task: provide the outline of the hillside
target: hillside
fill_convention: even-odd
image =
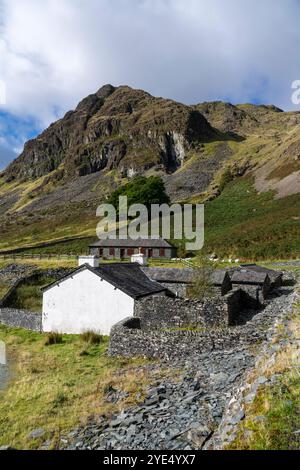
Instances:
[[[137,175],[158,175],[163,178],[167,192],[172,201],[206,202],[207,224],[207,249],[222,251],[222,255],[253,256],[264,257],[265,249],[271,257],[299,256],[300,248],[300,114],[296,112],[285,112],[273,106],[236,105],[220,102],[205,103],[189,106],[166,99],[154,97],[144,91],[132,89],[126,86],[116,87],[107,84],[97,92],[82,100],[74,111],[69,112],[40,135],[26,144],[23,152],[0,176],[0,215],[1,233],[0,250],[32,246],[42,243],[66,240],[65,251],[73,250],[70,239],[80,237],[94,237],[96,224],[95,209],[115,189]],[[81,249],[88,243],[83,241],[77,249]]]

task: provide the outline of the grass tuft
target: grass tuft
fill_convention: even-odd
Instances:
[[[103,336],[100,334],[91,330],[88,330],[81,334],[81,337],[84,342],[89,344],[94,345],[99,344],[103,342]]]
[[[56,344],[60,344],[63,342],[63,338],[62,335],[56,332],[52,332],[48,334],[46,339],[45,342],[45,346],[55,345]]]

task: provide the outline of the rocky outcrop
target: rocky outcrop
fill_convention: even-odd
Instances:
[[[216,138],[216,133],[199,111],[173,101],[154,97],[143,91],[124,86],[116,88],[110,85],[105,85],[97,93],[90,95],[79,103],[76,109],[67,113],[62,119],[53,124],[35,139],[28,142],[19,158],[8,167],[4,177],[8,180],[17,179],[26,180],[43,176],[56,170],[63,164],[65,176],[82,176],[104,170],[116,169],[127,176],[131,176],[153,166],[158,166],[169,172],[175,171],[184,161],[186,152],[193,144]]]

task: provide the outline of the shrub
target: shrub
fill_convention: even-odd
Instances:
[[[214,270],[214,266],[212,262],[205,256],[198,255],[197,259],[196,261],[197,265],[194,269],[195,273],[193,283],[188,292],[189,297],[202,300],[202,299],[213,296],[214,288],[211,278]]]
[[[56,332],[52,332],[48,334],[46,339],[45,342],[45,346],[47,346],[57,344],[61,344],[63,341],[62,335]]]
[[[96,332],[90,330],[81,334],[81,337],[83,341],[89,344],[99,344],[102,342],[103,338],[104,337],[100,334]]]

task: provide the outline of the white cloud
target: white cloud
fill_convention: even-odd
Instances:
[[[125,84],[145,89],[156,95],[165,96],[189,103],[220,98],[240,102],[256,99],[293,109],[290,86],[293,80],[300,79],[300,57],[298,53],[300,34],[298,23],[300,6],[297,0],[210,0],[79,0],[0,0],[0,79],[6,81],[7,93],[6,111],[23,117],[30,115],[41,122],[41,126],[45,126],[59,115],[71,108],[84,96],[95,91],[104,83]]]

